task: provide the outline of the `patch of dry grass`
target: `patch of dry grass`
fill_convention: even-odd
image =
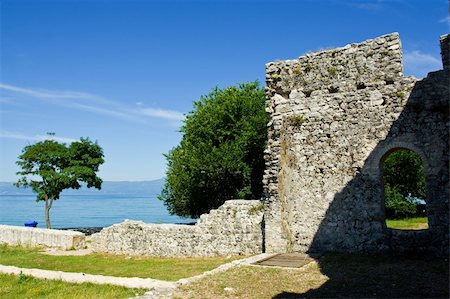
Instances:
[[[231,269],[225,272],[206,277],[193,283],[180,287],[175,293],[175,298],[338,298],[448,298],[449,294],[448,279],[448,260],[442,259],[422,257],[376,256],[341,254],[328,254],[318,260],[298,269],[266,268],[249,266]]]
[[[289,292],[304,293],[313,288],[318,288],[322,285],[327,282],[329,278],[321,273],[319,265],[315,262],[298,269],[287,269],[264,267],[258,267],[248,266],[236,268],[211,276],[190,284],[180,287],[174,294],[175,298],[271,298],[283,292]]]

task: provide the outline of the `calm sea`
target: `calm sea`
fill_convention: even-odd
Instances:
[[[50,216],[52,227],[56,228],[79,227],[104,227],[109,226],[115,223],[120,223],[126,219],[135,220],[141,220],[147,223],[186,223],[195,222],[195,220],[182,218],[177,216],[170,215],[163,203],[154,196],[148,196],[136,194],[84,194],[80,195],[70,194],[64,194],[60,199],[55,201],[50,211]],[[36,196],[32,194],[28,195],[10,195],[0,194],[0,224],[23,226],[25,221],[34,220],[38,222],[38,227],[45,228],[44,201],[36,202]]]

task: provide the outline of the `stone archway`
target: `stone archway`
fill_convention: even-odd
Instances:
[[[266,153],[265,189],[268,195],[265,212],[265,232],[266,248],[268,252],[291,252],[336,250],[341,251],[402,251],[406,249],[448,252],[449,226],[449,77],[450,64],[448,55],[450,39],[448,35],[441,38],[444,70],[430,73],[427,78],[420,80],[410,77],[403,77],[402,52],[398,34],[394,33],[361,43],[305,55],[296,60],[272,62],[266,65],[267,97],[266,111],[270,114],[268,147]],[[380,162],[385,154],[397,148],[407,148],[419,154],[424,164],[427,181],[428,212],[430,229],[415,235],[406,246],[401,237],[385,228],[383,206],[383,186],[380,174]]]

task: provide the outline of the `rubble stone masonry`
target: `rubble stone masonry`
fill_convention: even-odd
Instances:
[[[444,69],[430,74],[424,79],[403,76],[401,43],[397,32],[361,43],[305,55],[295,60],[273,62],[266,64],[267,98],[266,112],[270,115],[268,146],[265,153],[266,163],[264,182],[268,198],[265,208],[265,245],[268,252],[346,251],[388,251],[429,250],[448,253],[449,218],[449,35],[441,37],[441,47]],[[421,231],[399,231],[386,228],[381,163],[388,154],[402,148],[413,150],[422,158],[426,175],[427,205],[429,229]]]
[[[128,221],[105,228],[99,233],[92,235],[92,246],[95,251],[135,255],[162,256],[170,257],[175,256],[217,256],[240,255],[249,255],[261,253],[263,244],[261,224],[263,215],[263,206],[258,200],[230,200],[216,210],[212,210],[209,214],[203,214],[195,225],[165,224],[147,224],[140,221]]]

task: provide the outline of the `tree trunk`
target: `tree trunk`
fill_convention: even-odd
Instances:
[[[46,227],[47,229],[51,229],[50,216],[50,209],[52,205],[53,201],[53,200],[51,197],[50,199],[46,198],[45,201],[45,213]]]

